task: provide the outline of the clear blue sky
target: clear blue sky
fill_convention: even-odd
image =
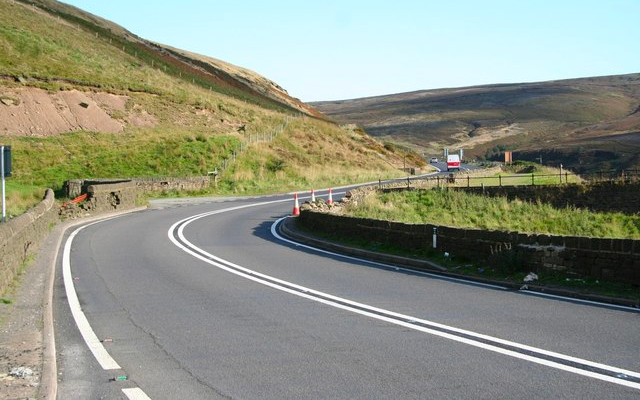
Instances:
[[[306,101],[347,99],[427,89],[468,86],[481,84],[527,82],[640,72],[640,0],[504,0],[467,1],[463,0],[325,0],[321,1],[265,0],[154,0],[66,0],[65,2],[117,23],[143,38],[213,57],[253,70],[280,84],[292,95]]]

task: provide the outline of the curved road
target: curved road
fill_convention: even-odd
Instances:
[[[274,222],[291,212],[292,200],[288,197],[223,200],[202,199],[200,204],[180,200],[158,203],[152,208],[68,231],[66,252],[61,252],[54,291],[54,311],[59,380],[57,398],[248,399],[347,398],[357,399],[392,398],[416,399],[429,398],[640,398],[640,314],[634,311],[527,295],[522,293],[434,277],[391,267],[379,266],[321,253],[283,241],[272,233]],[[75,293],[95,339],[86,344],[69,309]]]

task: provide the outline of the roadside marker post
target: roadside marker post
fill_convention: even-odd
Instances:
[[[332,190],[330,187],[329,192],[327,203],[328,204],[330,205],[333,204]]]

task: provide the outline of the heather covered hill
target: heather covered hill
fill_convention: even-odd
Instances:
[[[640,166],[640,74],[626,75],[519,84],[494,85],[449,89],[429,90],[359,99],[313,103],[312,105],[339,122],[358,124],[374,137],[407,145],[418,151],[434,155],[440,154],[442,148],[463,148],[468,156],[490,157],[505,149],[512,150],[522,158],[531,160],[540,157],[549,162],[561,163],[579,169],[592,169],[604,167],[630,168]]]
[[[10,181],[10,191],[32,187],[39,192],[44,187],[59,188],[66,179],[94,177],[179,176],[204,175],[217,168],[221,172],[218,190],[236,193],[281,191],[300,187],[327,186],[342,182],[369,180],[400,175],[398,168],[404,164],[405,153],[386,147],[360,130],[330,122],[313,108],[290,96],[277,84],[245,68],[237,67],[219,60],[147,41],[114,24],[70,6],[50,0],[22,1],[0,0],[0,143],[12,146],[14,175]],[[408,159],[414,164],[422,161],[410,155]]]

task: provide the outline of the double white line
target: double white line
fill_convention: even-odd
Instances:
[[[289,200],[277,200],[233,207],[204,213],[189,217],[175,223],[168,231],[168,237],[179,248],[206,263],[244,278],[275,289],[340,309],[458,342],[527,361],[584,376],[640,390],[640,373],[562,354],[454,327],[375,307],[319,291],[254,271],[211,254],[191,243],[184,235],[184,229],[191,223],[202,218],[230,211],[280,202]],[[277,236],[275,227],[283,219],[279,219],[272,227],[272,232]]]

